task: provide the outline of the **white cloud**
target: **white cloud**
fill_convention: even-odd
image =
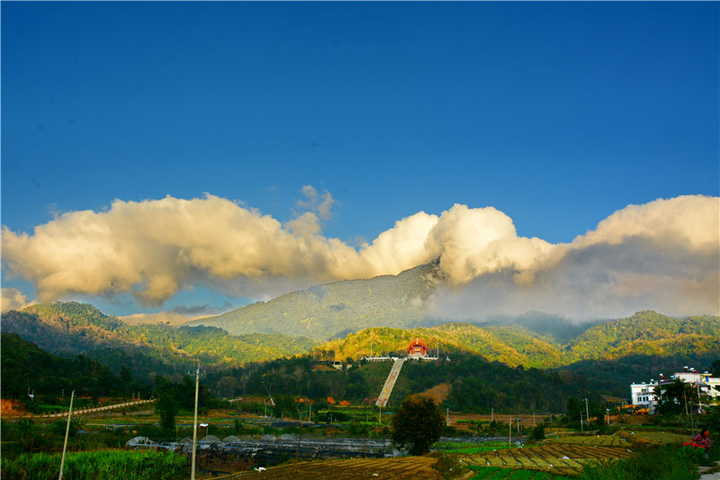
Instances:
[[[13,288],[1,288],[1,310],[3,313],[11,310],[20,310],[29,304],[27,297],[17,289]]]
[[[310,185],[302,187],[302,192],[306,200],[300,200],[296,202],[298,206],[304,209],[307,209],[312,212],[317,212],[318,216],[323,220],[329,220],[332,216],[332,208],[336,203],[335,199],[332,196],[327,190],[320,195],[315,188]]]
[[[446,291],[437,298],[435,306],[437,313],[448,318],[482,318],[497,314],[518,315],[531,310],[562,314],[575,318],[610,318],[628,315],[640,310],[651,309],[672,315],[707,314],[720,315],[720,200],[716,197],[693,196],[656,201],[640,206],[631,205],[602,221],[595,230],[578,237],[571,244],[543,245],[539,255],[523,257],[530,261],[517,263],[505,272],[499,269],[474,277],[464,288]]]
[[[448,211],[444,212],[429,236],[427,243],[430,249],[439,253],[441,267],[453,284],[464,284],[481,275],[509,269],[520,272],[526,271],[533,268],[545,258],[553,246],[539,239],[518,237],[512,221],[507,215],[491,207],[480,209],[471,209],[464,205],[457,204]]]
[[[106,212],[79,211],[67,213],[35,229],[32,235],[15,233],[4,227],[2,239],[3,262],[9,271],[33,283],[41,301],[60,299],[76,293],[105,296],[130,291],[145,305],[158,305],[179,291],[199,283],[239,295],[264,297],[323,282],[396,273],[438,259],[452,289],[437,299],[439,312],[462,316],[535,310],[593,316],[616,310],[653,308],[664,312],[717,313],[720,236],[720,205],[718,197],[689,196],[630,206],[601,221],[596,229],[578,237],[572,243],[554,245],[540,239],[519,237],[511,218],[492,207],[474,208],[458,204],[438,216],[421,212],[399,220],[372,242],[357,249],[322,234],[321,219],[329,214],[334,201],[329,193],[319,194],[309,185],[303,189],[310,210],[284,225],[261,212],[212,195],[188,200],[169,197],[141,202],[115,201]]]

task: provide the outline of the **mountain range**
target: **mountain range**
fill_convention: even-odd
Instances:
[[[325,342],[273,333],[258,333],[233,335],[220,328],[207,326],[129,325],[86,304],[56,302],[51,304],[40,304],[2,314],[2,333],[14,333],[50,352],[68,356],[83,354],[106,359],[112,364],[132,363],[144,371],[153,363],[158,371],[172,370],[173,365],[183,368],[198,361],[206,365],[228,366],[304,354],[325,360],[355,360],[374,354],[400,353],[414,338],[420,338],[433,348],[440,348],[443,354],[472,353],[514,367],[557,368],[585,360],[613,360],[633,356],[671,357],[712,360],[720,356],[720,318],[707,316],[673,318],[650,311],[639,312],[633,316],[590,326],[579,335],[567,342],[561,342],[551,335],[540,333],[523,324],[485,325],[455,323],[405,329],[385,327],[366,328],[339,338]]]
[[[519,317],[498,317],[480,324],[456,322],[444,323],[430,315],[428,306],[442,279],[436,264],[428,264],[391,276],[331,283],[288,294],[267,302],[258,302],[218,316],[193,321],[181,326],[172,326],[166,323],[130,325],[89,305],[72,302],[31,305],[20,311],[12,311],[2,314],[2,333],[13,333],[49,352],[66,356],[89,355],[116,369],[125,364],[144,378],[152,378],[154,374],[179,373],[198,363],[218,369],[306,354],[317,360],[350,361],[374,354],[401,353],[412,340],[419,338],[445,355],[472,354],[513,367],[549,369],[604,362],[632,361],[634,365],[672,366],[672,361],[709,363],[720,358],[720,319],[716,316],[671,317],[646,310],[624,319],[577,323],[535,311]]]

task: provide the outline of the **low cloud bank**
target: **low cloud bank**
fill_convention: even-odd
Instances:
[[[482,317],[491,314],[512,314],[535,310],[594,317],[648,308],[676,314],[706,313],[717,314],[720,268],[720,201],[719,197],[686,196],[626,207],[600,222],[595,230],[582,234],[569,244],[551,244],[541,239],[518,237],[511,218],[492,207],[474,208],[457,204],[439,215],[420,212],[400,220],[371,243],[355,248],[338,239],[322,236],[322,221],[328,219],[335,200],[327,192],[320,194],[311,187],[303,189],[307,200],[297,205],[305,209],[286,225],[258,211],[212,195],[190,200],[173,198],[135,202],[116,200],[106,212],[81,211],[67,213],[35,229],[30,235],[3,228],[2,247],[5,269],[34,284],[39,301],[50,301],[78,293],[107,296],[130,291],[143,306],[158,306],[181,290],[201,283],[234,295],[256,296],[279,293],[277,283],[298,288],[321,282],[393,274],[438,259],[448,285],[436,300],[436,310],[454,318]]]

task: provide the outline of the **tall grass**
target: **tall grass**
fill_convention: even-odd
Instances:
[[[700,462],[702,454],[691,449],[684,449],[669,445],[662,447],[647,450],[637,455],[620,460],[605,460],[588,464],[578,476],[578,480],[694,480],[698,478],[697,466]]]
[[[94,452],[79,452],[67,454],[63,477],[74,480],[123,480],[134,479],[171,480],[187,477],[188,458],[171,452],[107,450]],[[23,454],[13,460],[2,459],[2,478],[8,480],[49,480],[58,478],[61,459],[61,454],[35,453],[37,454]]]

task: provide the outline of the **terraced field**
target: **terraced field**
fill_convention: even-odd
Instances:
[[[599,437],[572,437],[546,441],[542,446],[523,448],[506,449],[465,455],[459,454],[458,458],[468,466],[482,467],[507,468],[521,470],[529,470],[550,473],[554,475],[574,475],[579,473],[585,464],[593,460],[611,458],[623,458],[631,455],[628,442],[619,437],[605,436]]]
[[[609,435],[597,435],[595,436],[567,436],[556,438],[548,438],[542,442],[545,444],[549,444],[556,443],[568,445],[586,445],[595,446],[618,447],[622,447],[629,448],[630,443],[621,436]]]
[[[245,479],[258,478],[278,480],[348,480],[371,479],[400,480],[409,479],[442,480],[440,473],[432,467],[437,462],[437,458],[427,457],[402,457],[400,458],[376,459],[355,459],[320,461],[309,461],[269,468],[267,471],[260,472],[256,471],[246,472],[218,478],[225,479]]]
[[[474,480],[558,480],[577,475],[589,461],[611,458],[624,458],[632,455],[629,442],[619,436],[579,436],[546,439],[541,445],[535,447],[487,450],[485,446],[475,446],[450,450],[453,457],[475,472]],[[417,478],[428,480],[440,480],[442,476],[439,471],[433,468],[438,459],[431,457],[401,457],[384,459],[343,459],[320,461],[307,461],[274,467],[262,472],[253,471],[240,473],[220,478],[233,479],[259,478],[285,480],[355,480],[372,478],[398,480]]]

